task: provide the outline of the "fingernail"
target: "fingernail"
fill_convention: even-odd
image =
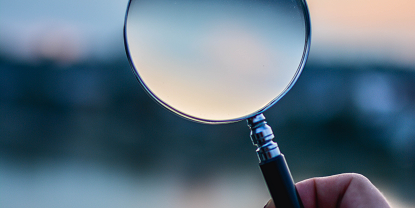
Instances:
[[[265,208],[268,206],[271,200],[270,199],[264,207]]]

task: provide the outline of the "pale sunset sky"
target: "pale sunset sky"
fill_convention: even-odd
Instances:
[[[20,59],[30,59],[38,53],[40,46],[45,54],[57,52],[76,60],[99,54],[112,53],[115,39],[121,39],[125,11],[129,0],[78,0],[66,1],[44,0],[31,1],[27,0],[16,0],[12,1],[0,0],[0,53]],[[345,61],[358,60],[390,62],[394,64],[415,66],[415,1],[411,0],[309,0],[308,3],[310,11],[312,24],[312,43],[310,57],[326,61]],[[68,51],[53,47],[60,44],[66,46]],[[43,42],[45,46],[33,45],[33,42]]]
[[[308,3],[310,11],[312,24],[312,48],[319,56],[331,58],[339,58],[339,56],[347,56],[351,58],[359,58],[359,57],[384,60],[404,64],[415,65],[415,1],[411,0],[350,0],[346,1],[334,0],[309,0]]]

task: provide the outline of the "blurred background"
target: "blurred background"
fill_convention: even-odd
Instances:
[[[193,123],[170,113],[150,99],[134,76],[124,52],[123,37],[123,22],[128,1],[89,0],[56,1],[52,0],[0,0],[0,208],[95,207],[261,207],[270,199],[257,164],[257,158],[249,137],[249,130],[245,122],[223,125],[209,125]],[[347,1],[325,0],[309,0],[313,32],[310,56],[307,64],[297,83],[287,95],[264,114],[273,129],[280,147],[286,157],[295,181],[316,177],[349,172],[363,173],[383,192],[394,207],[415,207],[415,53],[415,2],[410,0],[351,0]]]

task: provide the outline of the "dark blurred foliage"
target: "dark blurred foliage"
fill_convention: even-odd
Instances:
[[[33,65],[0,58],[0,157],[17,164],[32,166],[43,160],[63,160],[72,159],[90,161],[134,172],[164,171],[179,172],[191,180],[210,176],[219,171],[256,169],[257,161],[255,152],[249,138],[249,130],[245,122],[222,125],[209,125],[195,123],[176,116],[154,102],[141,88],[125,58],[107,62],[85,62],[72,65],[60,65],[48,59]],[[347,172],[358,172],[386,182],[409,199],[415,190],[415,69],[383,65],[354,63],[346,64],[323,64],[310,59],[297,83],[287,95],[265,113],[268,122],[273,129],[281,149],[286,156],[295,179]]]

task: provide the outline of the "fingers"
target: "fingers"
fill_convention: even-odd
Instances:
[[[338,207],[338,201],[342,201],[344,194],[348,188],[353,177],[350,175],[337,175],[333,176],[319,178],[314,178],[303,181],[296,184],[296,187],[304,206],[308,208],[327,207]]]
[[[305,208],[372,208],[388,208],[390,207],[386,200],[377,188],[365,177],[359,174],[347,173],[348,174],[343,174],[326,177],[307,179],[296,184],[296,187]],[[268,208],[275,208],[274,204],[271,199],[265,207]]]

